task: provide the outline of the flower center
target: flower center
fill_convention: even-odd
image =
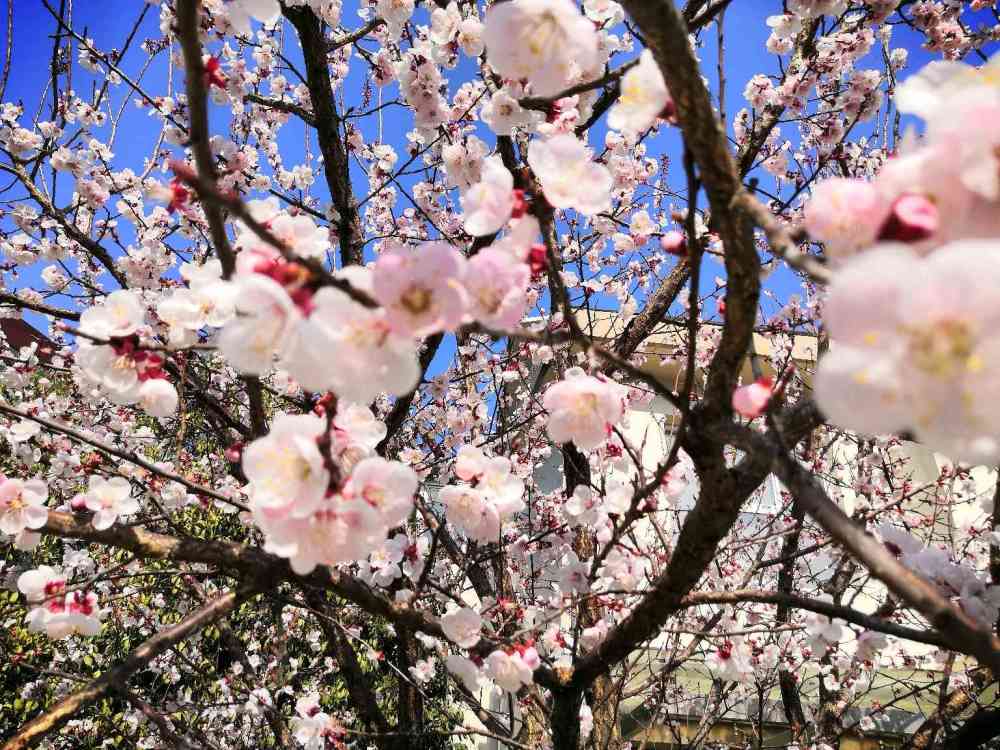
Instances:
[[[431,292],[426,288],[417,286],[412,286],[402,295],[400,300],[403,307],[410,313],[414,315],[418,315],[426,312],[431,307],[432,296]]]
[[[22,492],[17,492],[5,501],[7,512],[17,512],[25,508],[27,504],[24,500]]]
[[[558,29],[558,24],[554,16],[551,12],[546,12],[542,16],[534,30],[528,35],[527,44],[529,49],[533,55],[538,56],[542,54],[549,46]]]
[[[975,352],[976,341],[973,331],[967,322],[958,320],[946,320],[938,323],[930,328],[909,330],[909,351],[914,365],[925,374],[944,380],[955,378],[963,374],[973,374],[981,371],[984,365],[982,359]]]

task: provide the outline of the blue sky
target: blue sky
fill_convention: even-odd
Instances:
[[[746,104],[741,94],[748,79],[756,73],[778,74],[776,56],[767,53],[764,44],[770,32],[764,21],[768,15],[782,11],[779,0],[735,0],[725,14],[727,120]],[[5,100],[23,102],[29,123],[39,106],[40,97],[48,82],[54,20],[40,0],[15,1],[14,28],[14,63]],[[119,66],[136,79],[147,57],[139,46],[145,38],[160,38],[159,7],[146,5],[142,0],[110,0],[102,3],[75,3],[73,26],[78,33],[92,38],[99,49],[108,51],[122,43],[143,11],[145,15],[130,49]],[[124,105],[125,114],[111,144],[115,168],[130,167],[140,172],[159,134],[160,122],[133,105],[134,95],[124,83],[110,93],[111,110],[117,113]],[[670,158],[669,187],[684,192],[680,135],[676,128],[663,128],[648,144],[650,156],[665,154]],[[405,160],[405,133],[413,126],[410,113],[398,107],[387,109],[382,123],[384,137]],[[920,35],[903,25],[895,27],[893,46],[904,46],[911,55],[904,77],[935,57],[920,47]],[[279,142],[287,167],[302,162],[306,135],[301,124],[293,121],[283,129]],[[167,51],[162,52],[141,75],[141,86],[152,95],[164,94],[168,83]],[[699,52],[711,90],[717,93],[716,64],[716,31],[713,25],[703,32]],[[338,96],[346,96],[346,105],[355,104],[368,74],[364,63],[355,57],[348,80]],[[72,75],[75,91],[89,98],[100,80],[74,62]],[[789,273],[777,273],[768,282],[778,297],[783,298],[798,289],[798,281]],[[19,279],[8,278],[8,287],[37,286],[38,273],[47,264],[43,261],[19,271]],[[476,73],[474,63],[466,59],[453,71],[446,71],[450,81],[450,93]],[[213,133],[227,133],[230,114],[228,107],[211,106]],[[714,289],[713,277],[724,275],[722,265],[708,257],[703,274],[703,293]],[[346,0],[342,23],[352,28],[360,24],[357,0]],[[292,29],[288,27],[284,51],[296,66],[300,60]],[[60,177],[56,204],[68,201],[73,181],[64,175]],[[375,139],[376,118],[353,121],[361,126],[366,139]],[[359,197],[368,193],[367,180],[355,165],[355,191]],[[590,144],[600,147],[606,131],[603,120],[591,131]],[[878,45],[858,67],[881,67]],[[318,176],[313,192],[327,201],[320,167],[314,164]],[[95,129],[95,135],[106,143],[111,137],[111,126]],[[174,91],[183,90],[183,75],[176,68],[173,72]],[[796,141],[795,125],[785,124],[782,129],[783,137]],[[41,119],[49,119],[50,92],[45,94]],[[428,23],[428,13],[421,5],[414,19],[419,23]],[[480,126],[478,134],[490,145],[494,141],[487,128]],[[773,189],[773,177],[760,173],[761,186]],[[617,54],[612,63],[616,66],[631,58],[633,54]],[[394,98],[397,90],[393,84],[382,92],[385,99]],[[864,123],[854,132],[859,135],[870,131],[872,124]],[[314,138],[309,142],[312,154],[319,154]],[[406,198],[400,195],[399,208],[406,207]],[[220,43],[209,44],[211,51],[218,51]],[[153,174],[163,180],[169,177],[157,171]],[[0,28],[0,40],[7,30]]]

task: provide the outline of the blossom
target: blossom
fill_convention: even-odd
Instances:
[[[98,634],[104,613],[97,605],[97,598],[94,593],[85,591],[66,592],[66,578],[59,569],[41,565],[39,568],[27,571],[19,576],[16,586],[33,606],[25,618],[31,632],[45,632],[51,639],[61,639],[73,634],[92,636]]]
[[[547,201],[556,208],[574,208],[584,214],[593,215],[609,208],[612,177],[606,166],[592,161],[590,151],[582,141],[570,134],[560,134],[546,140],[532,142],[527,161],[538,178]]]
[[[262,274],[238,274],[234,281],[235,316],[220,333],[217,341],[218,347],[229,363],[241,373],[260,375],[271,369],[275,355],[294,345],[295,328],[302,315],[285,289],[270,277]]]
[[[838,621],[826,615],[815,613],[809,613],[806,618],[806,633],[811,650],[818,656],[823,656],[831,648],[836,646],[839,641],[843,639],[843,628]],[[829,602],[829,596],[819,600]]]
[[[523,686],[533,683],[533,672],[538,663],[538,654],[532,646],[522,652],[517,650],[510,653],[500,650],[496,650],[490,653],[486,660],[485,669],[486,674],[500,687],[508,692],[515,693]]]
[[[459,678],[469,691],[475,694],[479,691],[483,677],[482,671],[476,663],[469,659],[458,654],[449,654],[445,661],[445,665],[450,673]]]
[[[291,727],[296,741],[306,750],[325,750],[332,745],[336,746],[345,734],[341,725],[321,708],[318,694],[312,693],[299,698],[296,703],[296,715],[291,720]]]
[[[376,16],[386,21],[390,37],[393,41],[398,40],[406,23],[413,14],[416,0],[378,0],[376,7]]]
[[[773,380],[769,377],[760,377],[752,383],[735,389],[732,399],[732,407],[736,412],[745,417],[752,419],[757,417],[764,413],[773,394]]]
[[[527,288],[532,274],[527,263],[517,261],[508,253],[492,246],[482,250],[468,262],[464,285],[468,298],[470,315],[486,326],[502,330],[512,329],[520,323],[527,306]]]
[[[350,469],[363,459],[371,455],[380,442],[386,437],[387,429],[384,423],[375,418],[369,407],[341,401],[338,405],[331,434],[331,454],[337,457],[342,465]]]
[[[325,230],[317,226],[310,216],[302,214],[294,216],[279,209],[276,199],[270,199],[266,201],[255,201],[251,203],[262,204],[258,210],[258,220],[265,222],[271,234],[281,241],[291,252],[300,257],[318,260],[323,258],[329,246],[329,236]],[[252,230],[238,223],[239,230],[234,248],[242,252],[270,253],[274,250]]]
[[[589,577],[589,566],[585,561],[580,561],[575,552],[569,551],[559,565],[560,589],[564,594],[585,594],[590,590]]]
[[[86,591],[74,591],[67,594],[62,602],[53,601],[45,608],[46,616],[42,622],[45,632],[50,639],[57,640],[76,634],[94,637],[100,632],[104,611],[98,607],[98,600],[95,593]]]
[[[433,679],[436,669],[437,660],[433,657],[428,657],[430,658],[417,660],[413,666],[409,667],[409,672],[414,679],[419,683],[426,683]]]
[[[414,471],[403,464],[376,457],[366,458],[357,463],[341,487],[331,486],[331,473],[318,443],[326,440],[326,422],[318,416],[281,414],[275,420],[270,433],[247,446],[243,456],[243,468],[251,487],[251,508],[255,523],[265,532],[267,550],[287,559],[296,573],[307,574],[320,564],[331,565],[362,560],[385,542],[389,529],[402,523],[412,508],[418,481]]]
[[[481,491],[476,488],[452,485],[447,485],[441,489],[440,500],[444,503],[448,519],[475,541],[484,542],[497,541],[501,528],[501,520],[499,511],[494,503]]]
[[[313,298],[315,308],[306,325],[300,328],[295,375],[301,381],[307,374],[309,380],[329,388],[344,400],[359,403],[369,403],[382,392],[397,396],[407,394],[417,385],[420,375],[416,349],[411,337],[392,330],[386,310],[368,308],[353,300],[343,291],[330,287],[322,287]],[[356,288],[366,291],[371,289],[369,270],[352,266],[339,274]]]
[[[175,289],[156,305],[157,316],[169,326],[169,339],[172,346],[178,347],[189,346],[197,340],[196,332],[205,326],[222,327],[234,316],[234,295],[238,286],[221,281],[222,270],[220,261],[213,259],[203,264],[185,263],[180,266],[180,274],[188,283],[188,288]]]
[[[38,529],[45,525],[48,518],[48,512],[44,505],[48,495],[48,487],[44,481],[37,479],[23,480],[4,477],[0,474],[0,532],[12,535],[20,534],[26,529]]]
[[[640,57],[638,64],[626,72],[621,81],[621,95],[608,113],[608,127],[630,134],[637,134],[652,126],[672,105],[670,94],[658,65],[649,49],[644,49]]]
[[[152,416],[162,418],[172,416],[177,408],[179,399],[176,389],[169,381],[163,378],[153,378],[143,382],[138,391],[138,400],[143,409]]]
[[[488,456],[478,447],[466,445],[459,450],[455,467],[456,476],[472,486],[446,485],[441,491],[441,501],[445,504],[448,519],[474,540],[485,542],[496,540],[500,532],[502,522],[525,507],[523,499],[524,482],[512,473],[510,460],[501,456]]]
[[[139,298],[135,293],[125,290],[119,290],[107,295],[102,304],[88,308],[81,316],[79,327],[82,333],[101,338],[123,338],[132,334],[142,325],[145,313]]]
[[[243,471],[251,485],[254,511],[270,516],[289,515],[305,517],[316,509],[326,494],[330,479],[317,443],[325,430],[324,420],[314,415],[294,415],[281,413],[275,417],[268,434],[250,443],[243,452],[242,461]]]
[[[230,23],[238,35],[249,36],[251,32],[250,19],[259,21],[267,25],[275,23],[280,17],[281,11],[278,0],[232,0],[225,4]]]
[[[511,217],[515,203],[513,188],[513,177],[503,164],[499,156],[492,156],[485,160],[481,175],[481,180],[466,191],[461,197],[461,203],[464,214],[463,226],[470,235],[477,236],[489,235],[500,230]]]
[[[921,443],[954,459],[978,463],[995,463],[1000,454],[1000,430],[996,427],[1000,413],[1000,334],[1000,309],[992,292],[1000,281],[1000,244],[984,240],[966,240],[948,244],[922,259],[906,246],[888,242],[856,257],[833,276],[823,318],[832,338],[830,351],[819,363],[814,386],[818,405],[833,423],[865,433],[888,433],[911,430]]]
[[[389,527],[402,523],[413,509],[413,503],[419,482],[416,474],[411,468],[399,462],[386,460],[379,457],[371,457],[363,460],[355,467],[343,492],[344,498],[355,498],[368,504],[379,513],[382,523]]]
[[[384,541],[385,529],[381,524],[377,511],[365,502],[346,502],[338,495],[330,495],[323,499],[314,512],[304,518],[289,516],[272,518],[263,514],[255,515],[255,520],[267,536],[265,547],[268,551],[288,559],[291,567],[298,575],[307,575],[319,564],[333,565],[365,559],[374,547]]]
[[[843,178],[831,178],[818,183],[804,209],[804,227],[813,239],[825,243],[825,247],[830,256],[838,260],[852,254],[874,242],[889,213],[889,208],[878,188],[867,181]]]
[[[376,585],[387,587],[402,575],[400,564],[404,559],[410,540],[403,534],[398,534],[391,539],[388,539],[369,555],[368,563],[371,573],[371,579]],[[364,564],[362,563],[362,572],[364,572]]]
[[[885,635],[876,631],[866,630],[858,635],[856,641],[855,659],[862,661],[876,661],[879,655],[889,644],[888,640]]]
[[[954,105],[956,101],[1000,101],[1000,55],[994,55],[983,67],[978,68],[953,60],[943,60],[933,61],[923,67],[919,73],[908,77],[896,87],[895,103],[899,111],[915,115],[929,122],[951,119],[954,115]]]
[[[480,181],[483,162],[489,151],[485,143],[480,139],[474,136],[469,136],[462,141],[458,141],[445,145],[441,151],[441,157],[449,186],[457,187],[464,192]]]
[[[41,432],[41,426],[36,422],[26,419],[22,419],[10,426],[7,432],[7,438],[10,443],[15,444],[26,442],[37,435]]]
[[[683,257],[687,255],[687,239],[684,233],[676,230],[671,230],[664,233],[660,238],[660,246],[666,252],[672,255]]]
[[[497,250],[501,250],[516,260],[524,262],[529,260],[533,247],[538,247],[537,242],[541,231],[538,220],[533,216],[527,214],[511,222],[508,232],[502,237],[493,243],[490,247]],[[541,246],[543,253],[545,246]]]
[[[113,525],[119,516],[129,515],[138,511],[140,507],[138,501],[131,496],[131,486],[128,480],[123,477],[113,477],[109,479],[94,475],[90,477],[87,491],[84,495],[85,506],[95,514],[91,522],[95,529],[102,530],[109,528]]]
[[[594,27],[571,0],[513,0],[509,2],[493,5],[487,13],[483,34],[489,63],[497,73],[509,80],[527,80],[536,96],[552,96],[565,88],[579,71],[586,71],[596,67],[598,60],[598,38]]]
[[[879,234],[879,240],[914,243],[929,239],[938,233],[940,226],[940,213],[936,205],[925,196],[916,194],[903,194],[893,203]]]
[[[516,128],[527,128],[540,119],[540,114],[532,110],[522,108],[518,100],[512,96],[506,87],[494,93],[480,111],[480,117],[493,131],[497,135],[512,136]]]
[[[19,576],[17,582],[17,587],[25,596],[29,603],[38,603],[55,596],[60,595],[65,591],[66,579],[60,569],[45,565],[38,568],[26,571]]]
[[[549,413],[547,428],[549,436],[557,443],[573,442],[581,450],[591,450],[606,440],[613,426],[618,423],[623,415],[623,394],[618,384],[588,375],[578,366],[566,371],[564,379],[547,390],[543,398],[543,406]]]
[[[741,638],[735,637],[720,642],[707,656],[705,662],[713,677],[720,680],[742,682],[749,680],[753,676],[753,671],[750,661],[750,656]]]
[[[440,622],[442,630],[447,638],[462,648],[471,648],[479,642],[483,621],[481,616],[474,610],[467,607],[451,609],[441,617]]]
[[[451,245],[444,242],[424,242],[411,252],[404,248],[381,255],[374,266],[373,289],[376,300],[385,308],[387,319],[394,332],[404,335],[425,336],[440,331],[454,329],[460,324],[465,311],[466,297],[461,283],[465,270],[465,258]]]

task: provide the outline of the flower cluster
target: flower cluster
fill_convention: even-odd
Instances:
[[[822,182],[806,208],[805,227],[815,239],[823,241],[838,267],[830,286],[823,316],[834,342],[819,366],[815,384],[818,403],[832,422],[867,433],[910,431],[923,443],[958,460],[994,464],[1000,455],[1000,432],[992,412],[1000,385],[1000,343],[994,323],[999,312],[992,294],[1000,263],[1000,130],[995,125],[1000,108],[1000,89],[995,82],[999,57],[979,71],[959,63],[935,63],[900,86],[897,102],[901,110],[921,115],[927,122],[927,137],[888,161],[874,182],[840,179]]]
[[[50,639],[59,640],[75,634],[93,636],[99,634],[105,613],[98,605],[97,595],[92,592],[79,590],[66,592],[66,579],[59,570],[46,565],[20,574],[16,585],[32,606],[26,617],[30,632],[44,632]]]
[[[178,394],[163,368],[165,359],[159,354],[144,348],[138,333],[145,317],[145,310],[137,294],[126,290],[119,290],[108,295],[103,303],[89,308],[81,316],[79,329],[81,338],[76,356],[80,377],[116,403],[125,404],[139,403],[146,412],[155,417],[169,417],[175,412],[178,404]]]
[[[296,573],[307,574],[318,565],[333,565],[365,559],[373,547],[383,543],[390,529],[402,523],[411,512],[419,480],[410,467],[372,455],[374,446],[369,430],[352,434],[349,421],[343,419],[331,434],[325,420],[319,416],[279,414],[267,435],[250,443],[243,452],[242,465],[247,478],[254,522],[265,532],[267,549],[289,560]],[[350,461],[335,461],[336,455],[350,455]]]
[[[573,442],[581,450],[590,450],[597,447],[611,436],[612,429],[621,419],[624,413],[625,388],[613,381],[588,375],[581,368],[575,367],[566,371],[563,379],[549,388],[543,397],[543,406],[549,414],[547,428],[549,436],[557,443]]]
[[[440,498],[445,507],[448,519],[471,539],[482,542],[496,541],[499,537],[503,522],[525,507],[523,499],[524,482],[513,474],[510,460],[505,457],[489,456],[475,446],[465,445],[459,451],[454,470],[456,477],[464,482],[460,485],[447,485],[441,489]]]

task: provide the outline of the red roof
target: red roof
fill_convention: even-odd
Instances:
[[[56,349],[56,345],[46,336],[20,318],[0,318],[0,327],[6,339],[4,348],[10,350],[15,354],[22,347],[37,343],[40,359],[48,359],[52,352]]]

